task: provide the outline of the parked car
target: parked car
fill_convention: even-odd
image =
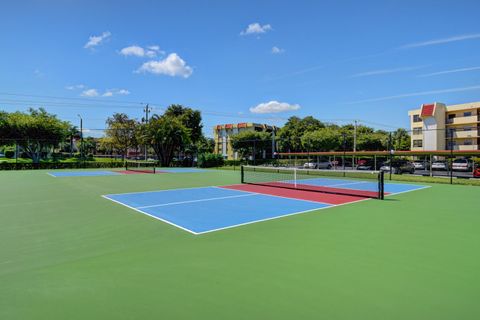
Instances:
[[[452,164],[452,170],[457,171],[471,171],[473,168],[473,163],[471,160],[467,159],[455,159]]]
[[[448,170],[449,167],[446,161],[437,161],[433,162],[431,167],[433,171],[434,170]]]
[[[477,166],[474,171],[473,173],[473,177],[476,178],[480,178],[480,166]]]
[[[389,161],[384,162],[380,169],[381,171],[390,172],[390,168],[392,172],[392,173],[396,174],[407,173],[414,174],[415,170],[414,164],[406,160],[393,160],[391,166]]]
[[[332,163],[328,161],[325,161],[321,162],[311,162],[305,163],[303,167],[306,169],[331,169],[333,165],[332,164]]]
[[[0,154],[0,158],[4,158],[5,156],[5,154],[1,153]]]
[[[361,159],[357,161],[357,170],[376,170],[378,167],[378,161],[377,164],[377,168],[375,168],[375,161],[371,159]]]
[[[426,170],[430,169],[430,163],[429,161],[425,161],[417,160],[418,161],[414,161],[413,164],[416,170]]]

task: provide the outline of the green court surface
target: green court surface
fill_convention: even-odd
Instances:
[[[369,200],[196,236],[102,198],[106,194],[239,183],[239,171],[212,170],[200,173],[53,178],[42,171],[0,172],[0,319],[116,319],[369,319],[480,319],[480,187],[442,185],[389,197],[385,201]]]

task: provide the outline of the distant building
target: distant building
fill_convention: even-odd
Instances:
[[[252,123],[239,123],[237,124],[228,124],[218,125],[214,126],[215,153],[223,155],[225,159],[230,160],[239,160],[239,155],[232,149],[230,137],[241,132],[246,131],[268,132],[275,133],[279,129],[278,127],[264,124]],[[263,158],[272,158],[274,150],[275,149],[273,139],[272,140],[272,148],[264,152]]]
[[[476,150],[480,150],[480,102],[452,105],[447,106],[442,103],[435,102],[430,104],[423,104],[420,109],[413,110],[409,111],[411,131],[411,151],[447,150],[451,149],[465,151]]]

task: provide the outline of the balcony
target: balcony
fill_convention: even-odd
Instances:
[[[478,130],[469,130],[467,131],[455,131],[453,134],[453,138],[476,138],[480,136]],[[447,138],[449,138],[448,136]]]
[[[455,145],[453,148],[453,150],[466,151],[479,150],[478,145]]]
[[[470,124],[479,122],[480,118],[479,116],[475,115],[473,116],[463,117],[459,117],[448,119],[446,119],[446,124],[460,125],[463,124]]]

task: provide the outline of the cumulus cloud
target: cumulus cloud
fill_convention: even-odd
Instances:
[[[115,95],[129,95],[130,93],[131,92],[125,89],[107,89],[102,95],[102,97],[111,97]]]
[[[108,31],[106,31],[101,34],[102,35],[95,36],[91,36],[90,35],[89,40],[84,46],[84,48],[88,49],[89,48],[93,48],[101,44],[103,41],[111,36],[111,33]]]
[[[274,100],[265,103],[261,103],[256,106],[249,109],[251,113],[262,114],[274,113],[278,113],[298,110],[300,109],[300,105],[296,104],[291,104],[283,102],[279,102]]]
[[[159,60],[153,60],[145,62],[136,72],[139,73],[149,73],[161,75],[166,75],[174,77],[178,76],[186,78],[190,77],[194,70],[179,56],[175,53],[170,53],[165,59]]]
[[[148,57],[152,58],[156,56],[158,55],[156,54],[164,54],[164,52],[160,50],[160,47],[156,45],[150,46],[148,46],[145,48],[139,46],[133,45],[124,48],[120,50],[119,54],[126,56]]]
[[[272,30],[272,28],[270,24],[260,25],[262,24],[256,23],[250,23],[245,30],[241,31],[240,35],[260,34],[263,34],[267,32]]]
[[[285,52],[285,50],[276,46],[273,46],[271,50],[272,54],[280,54]]]
[[[95,97],[99,96],[99,94],[97,90],[95,89],[86,89],[88,90],[84,90],[81,94],[81,96],[88,97]]]

